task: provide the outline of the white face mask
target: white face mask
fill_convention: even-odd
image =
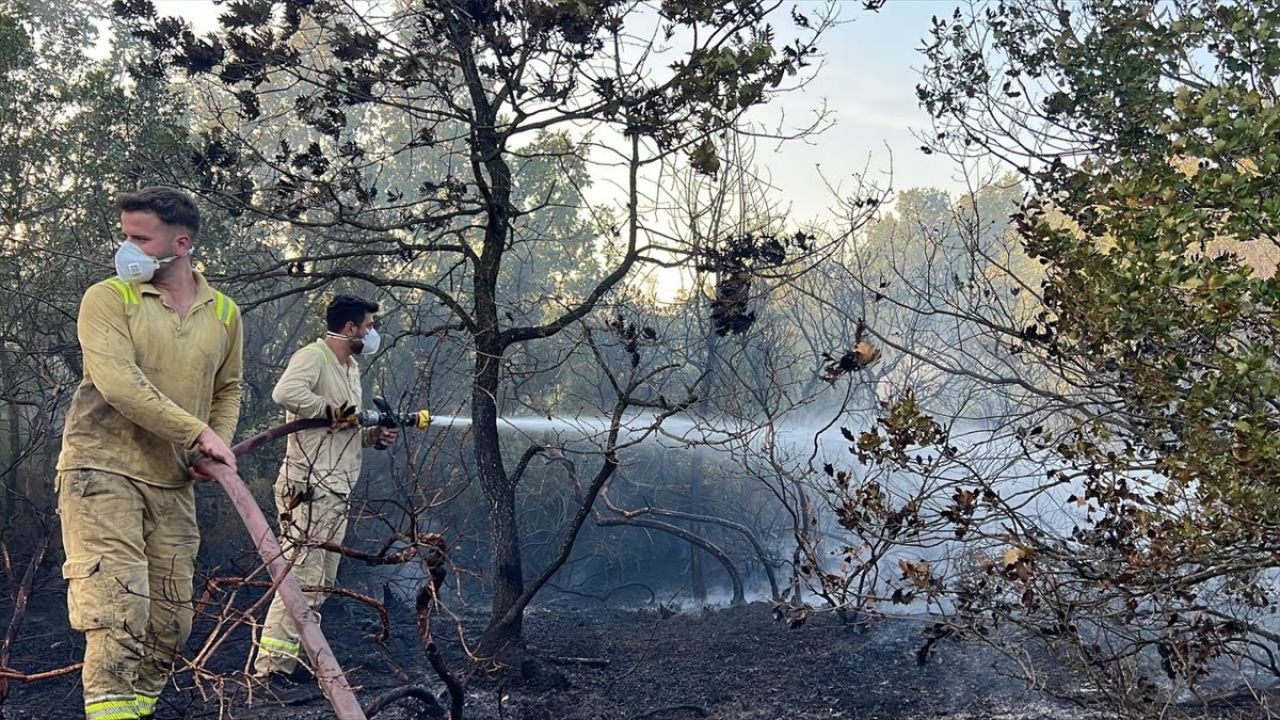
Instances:
[[[362,338],[343,335],[339,333],[328,332],[326,336],[346,340],[352,344],[355,351],[362,355],[371,355],[376,353],[380,347],[380,336],[376,329],[371,328],[366,336]]]
[[[155,258],[147,254],[135,244],[126,240],[122,242],[115,254],[114,259],[115,268],[119,277],[126,282],[149,282],[154,276],[155,272],[164,265],[176,260],[177,256],[160,259]]]

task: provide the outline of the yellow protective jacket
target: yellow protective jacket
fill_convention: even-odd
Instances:
[[[243,338],[241,318],[235,303],[209,286],[203,276],[196,272],[197,289],[195,301],[185,318],[166,306],[158,290],[149,283],[126,283],[117,277],[95,284],[84,295],[76,324],[83,355],[83,380],[75,392],[66,421],[58,470],[92,469],[115,473],[149,484],[172,487],[189,483],[185,467],[194,457],[193,444],[206,425],[231,444],[242,404]]]
[[[302,348],[292,356],[272,395],[274,402],[286,410],[286,420],[323,417],[329,405],[350,405],[360,409],[362,402],[361,372],[353,357],[344,366],[324,341],[320,339]],[[302,431],[289,436],[282,475],[293,486],[311,485],[341,495],[349,494],[360,474],[362,449],[368,443],[368,434],[356,428],[333,430],[322,428]]]

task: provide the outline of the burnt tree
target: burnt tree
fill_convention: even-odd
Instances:
[[[156,51],[156,61],[134,68],[140,76],[181,76],[203,131],[195,175],[171,179],[241,218],[258,238],[240,248],[245,294],[260,282],[278,296],[281,280],[300,293],[340,280],[361,280],[420,308],[409,333],[429,338],[457,337],[472,356],[470,408],[475,469],[487,503],[492,589],[491,623],[478,649],[483,656],[521,647],[522,606],[529,600],[517,521],[517,473],[506,468],[497,420],[510,397],[509,368],[516,349],[553,338],[608,302],[641,264],[696,262],[691,249],[664,236],[655,203],[658,167],[677,159],[713,175],[720,165],[712,138],[734,128],[744,114],[803,81],[815,44],[833,17],[780,12],[782,3],[736,0],[639,3],[607,0],[566,3],[538,0],[398,2],[359,10],[332,0],[243,0],[227,3],[219,32],[198,38],[179,19],[158,17],[146,0],[117,0],[114,8]],[[617,190],[607,203],[588,202],[585,193],[595,177],[611,177]]]

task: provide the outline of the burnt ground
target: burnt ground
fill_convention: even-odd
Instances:
[[[942,644],[922,667],[916,660],[921,622],[903,619],[881,621],[864,632],[843,627],[832,616],[817,616],[794,630],[774,620],[769,604],[670,615],[653,609],[608,607],[588,599],[544,603],[527,612],[526,634],[536,653],[608,661],[602,668],[569,663],[548,666],[563,676],[562,687],[526,690],[473,687],[469,692],[465,717],[480,720],[683,720],[695,718],[750,720],[841,718],[852,720],[1090,720],[1101,717],[1031,693],[1004,672],[1007,668],[990,650]],[[367,608],[334,598],[325,607],[325,630],[340,660],[360,685],[362,703],[401,683],[389,668],[387,657],[420,682],[444,691],[427,668],[406,607],[394,617],[397,630],[381,652],[369,639],[376,626]],[[13,664],[27,671],[78,659],[80,636],[67,630],[61,603],[38,603],[27,620]],[[190,689],[165,691],[160,718],[255,718],[263,720],[315,720],[332,717],[322,699],[291,708],[246,706],[241,699],[225,703],[203,700]],[[2,715],[12,720],[81,718],[78,680],[72,677],[15,686]],[[241,631],[217,657],[212,668],[231,677],[243,666],[249,633]],[[404,700],[376,715],[383,720],[418,718],[416,701]],[[458,666],[456,629],[441,625],[437,638]],[[462,614],[465,626],[483,627],[483,613],[478,609]],[[179,684],[191,686],[191,673],[179,674]],[[191,647],[200,641],[198,628]]]

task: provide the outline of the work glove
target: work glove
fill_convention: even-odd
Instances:
[[[358,422],[358,409],[351,405],[347,404],[340,405],[330,405],[326,408],[325,417],[329,422],[331,430],[339,430],[357,426]]]

